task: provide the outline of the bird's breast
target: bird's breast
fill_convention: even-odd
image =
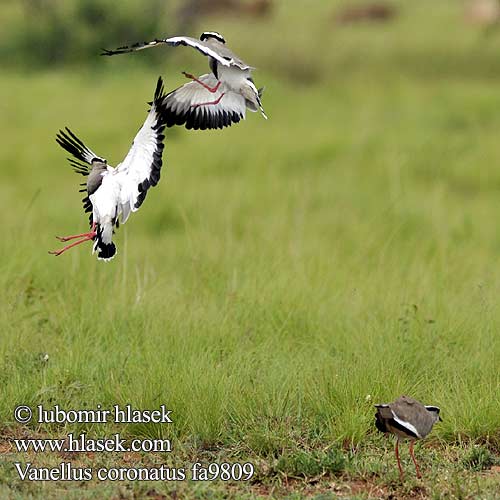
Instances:
[[[217,73],[218,71],[218,79],[224,83],[232,90],[239,93],[240,89],[245,82],[249,75],[249,70],[242,70],[234,65],[229,67],[218,64]]]

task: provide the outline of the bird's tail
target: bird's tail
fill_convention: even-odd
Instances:
[[[268,118],[263,108],[261,100],[262,95],[264,91],[264,87],[257,89],[256,89],[254,85],[255,92],[256,90],[255,98],[260,109],[262,116],[267,120]]]
[[[262,105],[260,97],[260,91],[257,99],[258,103],[261,113],[266,120],[268,119],[268,117],[265,112]],[[260,90],[262,90],[261,88]]]
[[[243,97],[245,98],[247,107],[251,110],[255,112],[259,108],[264,118],[268,119],[262,105],[261,98],[264,88],[257,89],[252,79],[248,78],[247,81],[247,86],[243,86],[241,89]]]
[[[98,223],[96,226],[96,234],[93,249],[93,253],[97,252],[97,259],[105,261],[109,261],[114,258],[117,252],[115,244],[112,242],[113,228],[112,223],[102,225]]]

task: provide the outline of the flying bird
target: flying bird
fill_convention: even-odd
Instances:
[[[150,42],[137,43],[130,46],[126,46],[111,50],[104,49],[101,55],[109,56],[137,51],[165,44],[172,46],[182,45],[192,47],[209,58],[210,73],[196,77],[189,73],[183,72],[186,77],[192,80],[171,92],[165,97],[164,102],[169,112],[166,126],[184,125],[189,129],[214,129],[229,126],[245,118],[247,108],[253,112],[260,110],[264,118],[267,119],[261,100],[263,89],[257,89],[251,75],[253,68],[236,56],[226,45],[226,41],[222,35],[216,32],[203,32],[199,39],[183,36],[179,36],[163,39],[156,39]]]
[[[96,252],[99,260],[109,261],[117,254],[116,246],[112,240],[115,226],[126,222],[131,212],[137,211],[145,199],[148,189],[159,182],[162,163],[162,154],[164,146],[164,130],[166,122],[166,111],[162,101],[165,95],[161,76],[157,83],[153,101],[145,122],[136,135],[129,151],[124,160],[114,168],[108,164],[106,159],[96,154],[68,129],[59,131],[56,137],[57,143],[74,157],[68,159],[75,172],[87,177],[87,182],[82,185],[81,192],[86,192],[83,202],[85,212],[90,212],[90,231],[81,234],[57,238],[63,242],[79,240],[59,250],[48,252],[57,256],[73,247],[90,240],[94,241],[92,254]]]
[[[397,437],[395,451],[401,480],[403,477],[403,472],[400,461],[398,448],[400,439],[406,439],[410,440],[409,452],[415,465],[417,477],[421,477],[420,471],[414,455],[413,447],[415,440],[424,438],[430,433],[435,423],[441,420],[440,415],[440,408],[436,406],[425,406],[416,400],[406,396],[401,396],[396,401],[386,404],[376,404],[376,419],[375,424],[378,430],[384,433],[392,433]]]

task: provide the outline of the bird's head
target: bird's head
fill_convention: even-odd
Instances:
[[[94,157],[93,159],[92,157],[91,163],[92,167],[100,167],[105,169],[107,164],[107,160],[103,158],[98,157]]]
[[[201,42],[202,41],[206,41],[210,39],[214,39],[223,44],[227,43],[226,42],[223,36],[217,32],[203,32],[200,37]]]
[[[440,416],[440,408],[436,406],[425,406],[425,407],[434,417],[435,418],[435,422],[440,421],[442,421],[442,418]]]

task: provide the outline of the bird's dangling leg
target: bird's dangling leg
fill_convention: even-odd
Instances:
[[[413,446],[414,448],[414,441],[412,440],[409,448],[410,454],[415,465],[416,472],[417,478],[421,479],[420,478],[422,477],[420,471],[420,470],[415,458],[414,453]]]
[[[400,475],[400,479],[403,480],[404,476],[404,473],[400,462],[399,451],[399,439],[397,439],[396,442],[395,449],[395,453],[399,470]]]
[[[219,80],[215,87],[211,87],[200,80],[191,74],[190,74],[186,72],[182,72],[182,73],[186,78],[191,79],[199,84],[209,91],[209,92],[214,93],[219,89],[221,83]]]
[[[202,103],[191,105],[192,108],[197,108],[201,106],[217,105],[221,100],[225,93],[222,93],[219,98],[214,101]]]
[[[95,235],[95,233],[94,232],[93,236],[86,236],[82,239],[64,247],[62,249],[54,251],[50,251],[47,253],[58,256],[70,249],[87,241],[93,240]]]
[[[80,234],[81,235],[76,235],[65,237],[55,237],[62,241],[67,241],[78,238],[83,238],[78,241],[66,246],[59,250],[53,251],[49,251],[49,255],[50,254],[58,256],[70,249],[80,244],[90,240],[93,240],[97,234],[95,229],[97,224],[94,222],[89,232]]]
[[[96,224],[94,223],[93,222],[91,230],[89,232],[83,233],[77,235],[73,235],[64,237],[56,236],[56,237],[59,241],[64,242],[79,238],[92,238],[96,235],[95,228]]]

